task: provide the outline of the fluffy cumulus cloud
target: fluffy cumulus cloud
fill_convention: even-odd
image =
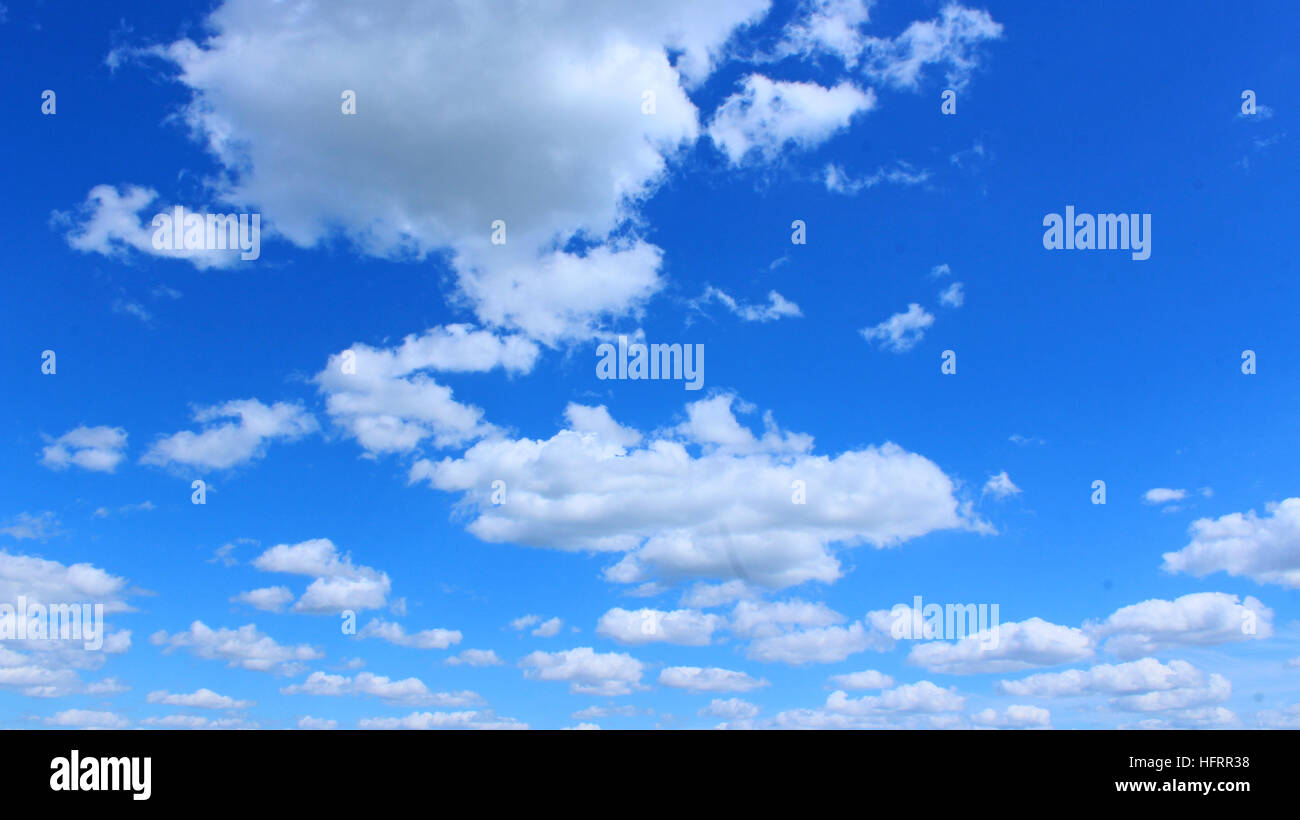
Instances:
[[[460,631],[437,628],[423,630],[410,634],[399,624],[378,619],[373,619],[358,634],[358,638],[378,638],[396,645],[420,649],[445,649],[461,641],[463,635]]]
[[[849,81],[827,88],[811,82],[776,81],[753,73],[741,81],[741,89],[722,103],[708,127],[709,137],[726,155],[732,164],[740,164],[750,155],[767,162],[773,161],[786,146],[805,148],[815,147],[849,126],[854,117],[875,107],[875,92],[860,90]]]
[[[536,344],[518,335],[500,335],[463,324],[434,327],[418,335],[412,334],[394,347],[378,348],[358,343],[332,357],[315,379],[332,421],[360,443],[369,455],[412,451],[426,441],[439,448],[460,445],[493,431],[478,408],[455,401],[452,390],[434,379],[436,372],[484,372],[499,368],[510,374],[530,371],[540,353]]]
[[[154,442],[142,458],[141,463],[162,466],[180,466],[219,469],[227,469],[260,457],[264,453],[266,444],[273,440],[293,441],[318,430],[317,421],[299,405],[281,402],[268,406],[255,399],[229,401],[220,405],[197,408],[193,413],[195,421],[203,425],[202,432],[183,431],[161,438]]]
[[[252,701],[242,700],[219,694],[207,688],[201,688],[192,693],[173,693],[163,690],[150,692],[146,699],[148,703],[218,710],[245,709],[254,705]]]
[[[892,688],[875,695],[853,698],[838,690],[830,694],[822,707],[813,709],[792,709],[780,713],[770,722],[773,727],[799,729],[901,728],[955,728],[961,725],[960,711],[964,708],[966,698],[954,690],[941,687],[928,680]]]
[[[387,729],[424,730],[443,729],[482,730],[527,729],[528,725],[513,718],[499,716],[489,710],[462,710],[454,712],[416,712],[403,717],[386,717],[364,718],[358,721],[358,726],[363,729]]]
[[[1217,673],[1207,674],[1186,661],[1174,660],[1165,665],[1151,657],[1115,665],[1105,664],[1085,669],[1034,675],[1020,680],[999,682],[998,691],[1018,697],[1063,697],[1093,695],[1111,695],[1109,702],[1114,708],[1126,711],[1148,712],[1185,709],[1222,702],[1231,695],[1231,685],[1225,677]]]
[[[72,466],[91,471],[112,473],[124,458],[127,436],[124,429],[106,426],[88,427],[83,425],[67,432],[57,438],[49,439],[49,444],[42,450],[41,463],[45,466],[58,471]]]
[[[758,707],[753,704],[735,697],[727,699],[713,699],[708,706],[700,709],[698,714],[722,718],[730,721],[751,719],[757,716],[759,712]]]
[[[82,640],[48,640],[37,637],[18,638],[12,635],[0,645],[0,688],[20,692],[29,697],[51,698],[74,694],[111,695],[126,688],[113,677],[85,680],[83,673],[103,668],[111,657],[125,653],[131,647],[131,631],[113,629],[107,621],[92,634],[83,620]],[[102,604],[106,615],[133,611],[127,600],[132,591],[127,580],[88,563],[65,564],[35,556],[14,554],[0,549],[0,603],[7,607],[8,630],[16,628],[13,621],[20,597],[25,599],[30,613],[34,605],[51,606],[90,602]],[[87,651],[88,642],[102,641],[99,651]]]
[[[413,677],[402,680],[395,680],[365,672],[352,677],[316,671],[310,674],[303,682],[284,687],[280,691],[285,694],[301,694],[321,696],[358,696],[373,697],[392,705],[417,706],[460,707],[479,705],[484,701],[478,694],[470,691],[448,692],[434,692],[422,681]]]
[[[722,395],[690,404],[684,424],[649,437],[614,422],[603,407],[568,406],[569,427],[544,440],[493,438],[476,443],[460,457],[417,461],[410,476],[442,490],[465,492],[464,503],[475,513],[468,530],[482,540],[556,549],[622,553],[622,558],[605,570],[606,579],[620,583],[671,582],[688,579],[740,579],[775,588],[811,580],[834,581],[842,572],[831,545],[889,547],[939,529],[988,529],[957,501],[955,483],[930,460],[890,443],[828,456],[813,455],[811,437],[781,431],[768,414],[761,437],[736,420],[733,397]],[[491,485],[503,479],[510,490],[506,503],[491,504]],[[800,487],[806,503],[794,503]]]
[[[588,646],[550,653],[535,650],[519,663],[526,678],[545,681],[560,681],[569,683],[571,692],[579,694],[606,695],[623,695],[644,687],[640,683],[644,667],[642,662],[625,653],[598,653]]]
[[[714,631],[726,624],[725,617],[689,610],[662,611],[647,608],[631,611],[615,607],[603,614],[597,624],[597,634],[627,645],[635,645],[658,642],[692,646],[709,646]]]
[[[970,718],[972,724],[985,728],[1050,728],[1051,713],[1048,709],[1030,705],[1011,705],[1000,711],[988,708],[972,714]]]
[[[541,615],[529,614],[512,620],[510,624],[511,628],[517,631],[529,630],[533,636],[549,638],[559,634],[563,626],[563,620],[557,616],[545,620]]]
[[[346,610],[376,609],[385,607],[392,583],[387,573],[370,567],[353,564],[350,554],[340,554],[330,539],[318,538],[295,544],[281,544],[270,548],[253,560],[252,565],[261,571],[313,576],[312,581],[292,608],[294,612],[310,614],[336,614]],[[271,587],[244,593],[238,599],[249,604],[266,603],[261,608],[283,607],[287,601],[283,593],[284,587]],[[382,637],[391,641],[401,630],[384,629],[380,624],[367,637]],[[452,644],[459,640],[460,634],[447,633],[444,637]]]
[[[1292,589],[1300,588],[1300,498],[1293,498],[1266,505],[1266,515],[1260,516],[1253,510],[1244,513],[1233,513],[1215,519],[1203,518],[1191,524],[1191,542],[1181,550],[1163,554],[1165,571],[1188,573],[1199,577],[1222,571],[1234,576],[1247,577],[1259,583],[1275,584]]]
[[[886,636],[860,622],[856,621],[846,626],[833,626],[796,630],[759,638],[750,644],[746,652],[748,657],[763,662],[781,662],[793,665],[840,662],[851,655],[871,649],[884,651],[892,646],[892,641]]]
[[[246,604],[262,611],[280,613],[294,600],[295,594],[286,586],[271,586],[242,592],[230,599],[233,602]]]
[[[733,30],[766,14],[769,0],[721,0],[705,7],[683,0],[594,7],[576,0],[547,4],[518,19],[515,4],[498,0],[455,10],[416,1],[386,3],[361,15],[341,4],[320,4],[305,31],[297,7],[228,0],[207,17],[203,41],[181,40],[148,52],[173,65],[193,100],[183,113],[192,130],[230,174],[215,196],[261,210],[282,238],[309,247],[339,229],[366,253],[398,257],[450,248],[461,294],[484,322],[518,328],[546,342],[589,332],[601,319],[626,313],[659,288],[659,250],[641,240],[606,241],[664,176],[669,158],[699,135],[699,116],[685,89],[706,79]],[[585,252],[554,251],[556,243],[579,234],[599,244]],[[341,119],[341,93],[355,91],[356,115]],[[493,246],[489,234],[494,220],[506,222],[506,243]],[[250,74],[288,78],[273,87],[245,82]],[[653,92],[653,117],[642,113],[646,91]],[[514,15],[519,25],[500,26],[501,15]]]
[[[1099,639],[1105,639],[1104,649],[1123,659],[1138,658],[1172,647],[1213,645],[1246,640],[1270,638],[1273,634],[1273,611],[1251,595],[1243,600],[1225,593],[1208,592],[1189,594],[1171,601],[1154,599],[1123,607],[1101,622],[1085,625],[1085,629]]]
[[[669,667],[661,671],[659,678],[660,685],[687,690],[691,692],[745,692],[769,685],[766,680],[754,678],[747,673],[719,668],[681,667]]]
[[[885,689],[894,687],[894,679],[890,676],[874,670],[864,670],[864,671],[833,676],[830,681],[833,686],[842,690]]]
[[[1053,624],[1039,618],[1031,618],[1019,623],[1003,623],[952,642],[934,641],[914,646],[908,657],[908,662],[934,672],[954,674],[1002,673],[1079,661],[1093,656],[1095,650],[1092,638],[1081,629]]]
[[[237,629],[221,628],[214,629],[196,619],[186,631],[170,634],[160,630],[150,637],[152,643],[163,648],[165,654],[184,648],[199,658],[225,661],[228,666],[289,676],[305,672],[305,662],[323,657],[319,650],[307,644],[293,646],[283,645],[258,630],[254,624],[248,624]]]

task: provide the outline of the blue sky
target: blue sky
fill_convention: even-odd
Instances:
[[[1294,212],[1295,10],[1282,2],[1237,6],[878,3],[654,2],[630,11],[571,1],[518,10],[397,3],[362,13],[328,2],[306,17],[249,0],[113,8],[7,3],[0,25],[6,160],[3,329],[5,448],[0,498],[0,601],[105,602],[112,652],[6,640],[0,664],[0,719],[5,726],[382,727],[1275,727],[1300,725],[1300,505],[1292,417],[1298,398],[1289,235]],[[174,255],[151,245],[151,218],[178,205],[199,213],[260,215],[259,259],[207,248]],[[597,347],[618,338],[704,346],[704,386],[596,378]],[[1043,218],[1073,205],[1078,212],[1151,214],[1151,258],[1116,250],[1045,250]],[[976,639],[898,640],[886,615],[920,595],[926,603],[999,605],[999,649],[975,650]],[[206,504],[190,503],[194,479],[207,483]],[[506,244],[491,243],[493,219],[506,221]],[[940,373],[943,351],[956,352],[957,373]],[[342,113],[342,90],[356,91],[356,114]]]

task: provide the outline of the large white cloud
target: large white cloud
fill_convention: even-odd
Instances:
[[[1001,623],[995,627],[950,643],[940,641],[923,643],[914,647],[908,656],[908,662],[935,672],[954,674],[1002,673],[1042,666],[1048,666],[1086,659],[1094,654],[1094,642],[1083,630],[1054,624],[1038,618],[1031,618],[1019,623]]]
[[[687,405],[688,420],[678,428],[646,437],[615,424],[603,408],[568,407],[570,427],[545,440],[490,438],[475,444],[460,457],[418,461],[411,470],[412,480],[427,480],[437,489],[465,493],[464,503],[475,515],[468,530],[482,540],[558,549],[626,553],[604,573],[618,583],[672,582],[690,578],[745,579],[770,587],[783,587],[810,580],[833,581],[842,573],[831,546],[867,544],[883,548],[942,529],[989,530],[958,503],[954,482],[930,460],[890,443],[825,457],[811,454],[811,437],[782,432],[768,415],[765,434],[757,436],[735,418],[732,397],[723,395]],[[493,481],[505,481],[505,503],[492,504]],[[796,503],[798,482],[802,482],[805,503]],[[600,425],[583,424],[596,414],[605,421]]]
[[[765,14],[769,0],[719,0],[703,6],[686,0],[609,4],[564,0],[523,9],[506,0],[446,3],[390,2],[358,11],[351,3],[313,3],[308,24],[299,5],[226,0],[204,22],[209,35],[199,43],[185,39],[151,51],[177,67],[177,78],[193,95],[183,115],[194,132],[229,173],[216,192],[225,200],[258,208],[282,236],[299,245],[313,245],[339,229],[369,254],[402,255],[451,248],[462,294],[485,322],[521,328],[547,342],[588,331],[605,316],[625,314],[660,287],[657,248],[637,240],[599,248],[590,254],[555,252],[554,243],[580,233],[599,242],[635,214],[635,203],[656,187],[678,147],[692,143],[699,133],[698,114],[683,87],[704,80],[734,29]],[[499,218],[508,224],[506,245],[490,244],[490,225]],[[356,115],[341,114],[343,90],[356,93]],[[654,93],[653,113],[643,113],[643,92]],[[248,83],[249,76],[277,77],[277,83]]]
[[[1105,649],[1123,659],[1138,658],[1170,647],[1211,645],[1253,639],[1264,639],[1273,636],[1272,611],[1251,595],[1240,602],[1238,596],[1215,592],[1204,592],[1182,596],[1172,601],[1153,599],[1120,608],[1103,622],[1085,625],[1085,630],[1100,639],[1106,639]]]
[[[1300,588],[1300,498],[1293,497],[1266,505],[1266,515],[1260,516],[1253,510],[1244,513],[1232,513],[1215,519],[1205,518],[1195,521],[1191,526],[1192,541],[1181,550],[1163,554],[1164,569],[1171,572],[1184,572],[1201,577],[1221,570],[1233,576],[1244,576],[1261,583],[1277,584],[1291,589]]]
[[[1112,706],[1121,710],[1146,712],[1183,709],[1221,702],[1231,695],[1231,683],[1219,673],[1207,674],[1186,661],[1174,660],[1165,665],[1151,657],[1115,665],[1103,664],[1086,669],[1033,675],[1020,680],[999,682],[998,691],[1017,696],[1050,697],[1079,696],[1097,694],[1116,695],[1110,701]]]

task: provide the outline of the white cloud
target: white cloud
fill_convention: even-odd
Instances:
[[[300,674],[304,669],[304,662],[324,657],[320,651],[306,644],[291,646],[282,645],[258,630],[254,624],[248,624],[237,629],[219,628],[214,630],[196,619],[187,631],[170,635],[161,630],[151,635],[151,643],[162,647],[165,654],[183,647],[199,658],[226,661],[228,666],[286,676]]]
[[[89,563],[64,564],[30,555],[13,554],[0,549],[0,602],[15,603],[19,596],[25,596],[29,604],[51,604],[88,601],[103,604],[105,613],[128,612],[132,609],[125,599],[130,595],[127,579],[112,574]]]
[[[70,728],[108,729],[120,729],[129,726],[129,721],[113,712],[78,709],[69,709],[57,713],[51,717],[45,718],[44,723],[51,726]]]
[[[874,90],[863,91],[845,81],[830,89],[811,82],[775,81],[758,74],[750,74],[741,81],[741,90],[725,99],[715,113],[708,127],[708,135],[734,166],[741,164],[752,151],[760,161],[771,162],[788,146],[804,149],[815,147],[848,127],[854,116],[872,110],[876,104]]]
[[[991,494],[996,498],[1003,499],[1020,493],[1021,489],[1012,482],[1006,470],[990,477],[983,487],[982,494],[986,495]]]
[[[564,622],[558,617],[553,617],[539,624],[536,628],[532,630],[531,634],[538,637],[553,637],[559,634]]]
[[[493,650],[466,649],[455,656],[448,658],[446,662],[450,665],[466,665],[474,667],[491,666],[501,665],[503,662]]]
[[[124,429],[105,426],[90,427],[80,426],[54,439],[46,439],[51,442],[42,450],[42,465],[59,471],[73,465],[91,471],[113,472],[123,459],[128,435]]]
[[[746,673],[714,667],[707,668],[679,666],[666,668],[661,671],[658,681],[663,686],[684,689],[694,693],[705,692],[746,692],[769,685],[765,679],[756,679]]]
[[[499,717],[490,711],[466,710],[454,712],[425,712],[415,713],[399,718],[388,717],[362,718],[358,723],[359,727],[365,729],[395,729],[418,730],[447,729],[472,729],[489,730],[512,729],[527,729],[528,725],[513,718]]]
[[[627,694],[642,687],[640,683],[644,665],[637,659],[622,653],[597,653],[589,646],[551,653],[536,651],[525,657],[519,664],[526,678],[547,681],[568,681],[572,693],[610,696]]]
[[[1087,633],[1080,629],[1053,624],[1036,617],[1017,623],[1001,623],[996,626],[996,645],[992,629],[982,631],[950,643],[939,641],[922,643],[912,648],[907,661],[933,672],[951,674],[970,674],[1008,672],[1072,662],[1092,657],[1094,653],[1094,643]]]
[[[938,294],[940,303],[948,307],[955,308],[961,307],[964,303],[964,298],[963,283],[959,282],[954,282]]]
[[[511,374],[530,372],[540,351],[536,344],[518,335],[504,336],[465,325],[451,325],[432,328],[418,336],[411,334],[395,347],[377,348],[358,343],[330,357],[326,366],[314,379],[326,398],[326,409],[333,421],[349,433],[371,455],[415,450],[426,439],[437,447],[457,446],[493,431],[492,426],[483,421],[481,409],[455,401],[452,390],[434,380],[433,372],[486,372],[499,367]]]
[[[844,715],[865,716],[880,713],[913,712],[931,713],[959,711],[964,707],[965,698],[952,689],[944,689],[927,680],[911,684],[906,684],[884,691],[878,695],[870,695],[855,699],[848,697],[844,691],[834,691],[828,698],[825,705],[827,711]]]
[[[541,622],[541,616],[533,614],[528,614],[515,619],[510,622],[511,628],[517,631],[521,631]]]
[[[1113,707],[1126,711],[1160,711],[1188,708],[1226,700],[1231,691],[1230,683],[1218,673],[1209,676],[1189,663],[1177,659],[1164,665],[1151,657],[1117,665],[1103,664],[1086,669],[1034,675],[1017,681],[1000,681],[997,686],[999,692],[1022,697],[1063,697],[1099,694],[1116,695],[1109,701]]]
[[[743,320],[764,322],[787,317],[802,317],[801,309],[774,290],[769,292],[767,305],[741,303],[725,292],[715,287],[709,286],[700,298],[691,303],[697,306],[709,301],[716,301],[724,305],[729,311]]]
[[[854,67],[864,47],[864,38],[861,27],[869,21],[869,12],[872,0],[813,0],[804,4],[805,15],[787,26],[782,42],[777,46],[777,56],[800,55],[809,57],[824,53],[836,55],[850,68]]]
[[[146,699],[148,703],[156,703],[195,708],[216,709],[245,709],[254,705],[254,701],[242,700],[237,700],[228,696],[221,695],[207,688],[201,688],[191,694],[173,693],[163,690],[150,692]]]
[[[293,607],[294,612],[310,614],[336,614],[346,610],[378,609],[386,605],[391,583],[387,573],[365,566],[353,564],[349,553],[340,555],[332,542],[324,537],[295,544],[280,544],[270,548],[253,560],[252,565],[261,571],[316,576]],[[260,592],[269,595],[264,589],[243,595],[252,596]]]
[[[1172,601],[1153,599],[1120,608],[1103,622],[1085,625],[1085,630],[1099,639],[1107,639],[1104,648],[1122,659],[1142,657],[1168,648],[1186,646],[1205,646],[1252,639],[1264,639],[1273,636],[1273,612],[1252,595],[1239,602],[1238,596],[1214,592],[1187,594]]]
[[[173,210],[171,205],[156,204],[159,194],[151,188],[134,185],[124,186],[121,190],[111,185],[97,185],[91,189],[75,215],[59,212],[54,213],[54,224],[70,226],[64,237],[69,245],[78,251],[116,257],[127,255],[132,250],[146,255],[187,261],[200,269],[231,266],[241,260],[241,250],[189,249],[156,249],[152,243],[157,228],[152,225],[154,216],[161,213],[171,215]],[[137,303],[122,306],[123,311],[134,313],[147,322],[149,317]],[[208,209],[186,206],[188,212],[207,215]]]
[[[860,672],[831,676],[830,681],[836,688],[857,690],[866,689],[885,689],[893,687],[895,682],[891,676],[874,670],[865,670]]]
[[[698,117],[685,89],[706,79],[732,30],[766,12],[768,0],[720,0],[703,7],[686,0],[625,4],[596,9],[579,2],[554,3],[530,11],[527,25],[500,26],[513,4],[489,0],[471,14],[451,14],[422,2],[392,2],[366,12],[365,37],[358,40],[354,13],[331,4],[314,9],[311,26],[303,29],[297,9],[246,0],[227,0],[203,22],[204,42],[181,40],[153,52],[176,64],[176,77],[194,96],[184,118],[230,175],[217,193],[227,201],[257,204],[281,235],[298,245],[312,246],[339,229],[366,253],[394,256],[451,248],[461,293],[484,321],[521,328],[546,341],[587,332],[605,316],[626,314],[658,287],[658,249],[639,242],[618,253],[605,246],[584,257],[549,250],[578,231],[598,242],[629,217],[666,174],[667,159],[699,134]],[[509,224],[507,245],[490,245],[490,224],[497,218]],[[357,93],[357,115],[343,118],[339,108],[343,88]],[[281,77],[275,87],[245,82],[248,75]],[[642,114],[642,93],[655,92],[655,114]]]
[[[333,719],[325,719],[308,716],[303,716],[298,721],[297,725],[299,729],[310,730],[329,730],[336,729],[338,725],[338,721]]]
[[[985,11],[969,9],[954,3],[948,3],[934,20],[912,22],[905,31],[895,38],[867,38],[863,41],[862,68],[867,76],[901,88],[918,88],[925,65],[946,65],[946,81],[950,87],[959,90],[965,87],[978,64],[978,48],[983,41],[1000,38],[1003,27]]]
[[[753,704],[738,698],[733,697],[728,699],[713,699],[709,705],[699,710],[698,714],[702,716],[710,716],[722,718],[726,720],[747,720],[756,717],[759,712],[759,708]]]
[[[263,611],[278,613],[283,611],[288,604],[294,600],[294,594],[285,586],[272,586],[243,592],[231,598],[232,602],[243,603]]]
[[[1050,728],[1050,710],[1030,705],[1012,705],[1000,712],[990,707],[971,715],[971,722],[978,726],[993,728]]]
[[[477,443],[459,458],[416,462],[410,476],[442,490],[465,492],[464,506],[475,515],[467,529],[481,540],[560,549],[626,553],[604,575],[616,583],[671,582],[690,579],[739,579],[775,588],[811,580],[832,581],[840,576],[840,562],[831,552],[831,544],[887,547],[941,528],[988,531],[988,526],[963,509],[954,495],[956,485],[933,462],[890,443],[826,457],[811,454],[811,437],[782,432],[768,414],[761,438],[736,421],[732,397],[724,395],[689,404],[686,423],[633,448],[595,432],[564,429],[548,440],[494,438]],[[500,478],[510,487],[506,504],[491,504],[491,484]],[[793,482],[804,482],[807,504],[792,504]],[[700,456],[692,456],[687,447],[699,447]]]
[[[49,510],[36,515],[32,515],[26,512],[20,513],[12,519],[10,525],[0,529],[0,533],[6,534],[19,541],[26,540],[37,540],[43,542],[54,536],[62,534],[60,523],[54,513]]]
[[[1222,570],[1233,576],[1244,576],[1260,583],[1271,583],[1294,589],[1300,587],[1300,498],[1288,498],[1281,502],[1267,504],[1265,516],[1258,516],[1253,509],[1246,513],[1232,513],[1216,519],[1202,518],[1191,524],[1192,542],[1181,550],[1163,554],[1163,568],[1170,572],[1185,572],[1200,577]]]
[[[268,406],[255,399],[229,401],[221,405],[197,408],[193,413],[195,421],[205,426],[202,432],[182,431],[156,440],[141,459],[141,463],[161,466],[174,465],[216,469],[227,469],[262,456],[267,443],[274,440],[293,441],[318,430],[317,421],[299,405],[281,402]],[[236,419],[217,424],[219,419]]]
[[[358,638],[378,638],[396,645],[420,649],[445,649],[461,641],[462,635],[461,631],[434,628],[408,634],[400,624],[373,618],[358,634]]]
[[[1182,500],[1188,496],[1186,489],[1152,488],[1144,493],[1143,500],[1149,504],[1162,504],[1170,502]]]
[[[823,627],[841,623],[847,619],[822,603],[811,603],[796,599],[785,601],[772,602],[760,601],[740,601],[732,611],[731,628],[736,635],[747,638],[764,638],[781,634],[795,627]]]
[[[631,611],[615,607],[603,614],[599,619],[596,630],[597,634],[627,645],[640,645],[655,642],[692,646],[705,646],[710,644],[713,632],[727,624],[723,616],[707,614],[694,610],[661,611],[647,608]]]
[[[699,609],[721,606],[739,600],[758,597],[758,591],[743,580],[735,579],[717,584],[696,583],[682,595],[681,604],[690,608]]]
[[[923,309],[916,303],[910,303],[906,312],[894,314],[888,319],[875,326],[861,329],[860,334],[868,341],[878,340],[882,348],[898,353],[906,352],[916,345],[923,337],[925,332],[934,322],[934,316]]]
[[[241,718],[212,718],[194,715],[183,715],[177,714],[160,717],[148,717],[141,720],[139,725],[166,729],[207,730],[251,729],[258,728],[258,724]]]
[[[419,679],[412,677],[402,680],[394,680],[367,672],[362,672],[352,677],[316,671],[310,674],[303,682],[283,687],[280,691],[284,694],[303,694],[319,696],[342,696],[346,695],[375,697],[391,705],[457,707],[477,705],[483,702],[482,697],[471,691],[447,692],[433,692]]]
[[[837,164],[828,162],[823,171],[823,181],[827,190],[834,193],[853,195],[884,182],[903,185],[916,185],[926,182],[930,176],[929,170],[915,170],[911,164],[900,160],[895,162],[892,167],[881,167],[869,175],[862,177],[854,177]]]
[[[764,662],[782,662],[793,665],[800,665],[808,663],[831,663],[841,661],[853,654],[871,649],[882,651],[892,645],[888,638],[868,629],[860,622],[853,622],[846,627],[836,626],[801,630],[757,639],[750,644],[747,650],[747,657]]]

